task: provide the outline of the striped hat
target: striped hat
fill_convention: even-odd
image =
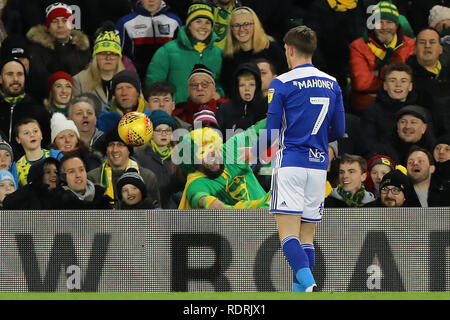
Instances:
[[[139,173],[135,168],[128,168],[126,172],[120,176],[118,180],[117,181],[117,195],[120,201],[121,199],[122,201],[122,189],[125,185],[130,184],[134,186],[140,190],[142,195],[143,200],[147,195],[147,192],[145,183],[143,179]]]
[[[381,20],[387,20],[393,22],[397,24],[399,23],[399,12],[396,6],[390,1],[380,1],[374,8],[372,12],[372,16],[375,15],[379,15]]]
[[[213,25],[214,25],[214,17],[212,9],[209,5],[200,3],[195,3],[197,4],[192,4],[189,8],[187,13],[186,26],[187,26],[194,20],[198,18],[205,18],[210,20]]]
[[[192,77],[199,74],[205,75],[209,77],[213,82],[215,85],[214,74],[207,66],[206,66],[202,64],[195,64],[193,68],[190,75],[188,80]]]

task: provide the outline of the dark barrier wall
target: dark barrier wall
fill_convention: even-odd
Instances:
[[[114,291],[127,292],[214,291],[291,291],[292,274],[280,248],[274,217],[266,211],[252,210],[228,211],[173,211],[54,212],[2,212],[0,219],[0,291]],[[450,291],[450,208],[406,209],[327,209],[316,233],[316,265],[313,272],[322,291]]]

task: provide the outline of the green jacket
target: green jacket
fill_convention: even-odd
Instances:
[[[216,89],[223,97],[223,91],[219,83],[220,73],[222,61],[222,50],[214,44],[217,36],[213,31],[211,40],[204,50],[200,53],[195,50],[186,33],[186,28],[184,25],[178,32],[177,39],[170,41],[156,51],[148,67],[146,77],[146,84],[147,86],[155,82],[162,81],[166,81],[175,86],[176,90],[174,97],[174,102],[185,102],[188,98],[187,85],[189,76],[195,64],[203,64],[209,68],[215,75]]]

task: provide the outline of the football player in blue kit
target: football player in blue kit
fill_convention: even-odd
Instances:
[[[271,83],[268,95],[269,104],[266,127],[267,135],[263,135],[268,141],[260,140],[251,150],[246,149],[242,158],[249,162],[264,151],[264,146],[270,146],[277,137],[279,147],[273,163],[270,212],[275,215],[283,252],[294,273],[293,291],[309,292],[318,290],[312,271],[315,259],[315,254],[313,242],[317,223],[322,219],[328,161],[328,143],[336,140],[345,134],[345,114],[341,90],[335,78],[315,68],[312,64],[312,57],[317,46],[316,32],[305,26],[299,26],[288,31],[284,37],[285,53],[290,70],[274,79]]]

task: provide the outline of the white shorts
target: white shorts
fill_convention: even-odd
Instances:
[[[324,204],[326,185],[326,170],[322,170],[298,167],[283,167],[274,169],[272,177],[271,198],[270,212],[274,213],[302,215],[301,221],[314,222],[320,222],[322,218]]]

